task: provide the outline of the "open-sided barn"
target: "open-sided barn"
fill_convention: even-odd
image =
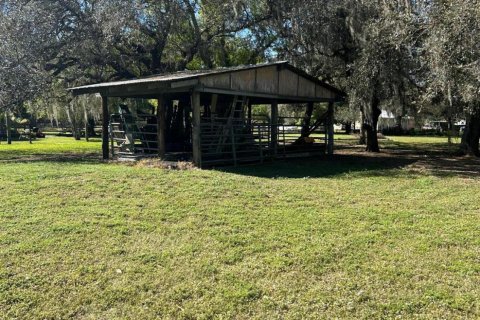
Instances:
[[[75,95],[98,93],[102,95],[103,113],[103,155],[105,159],[111,157],[133,157],[153,155],[172,160],[191,158],[197,166],[263,161],[266,157],[271,158],[333,152],[333,125],[334,103],[342,100],[344,93],[285,62],[272,63],[210,70],[186,71],[132,80],[103,83],[72,88],[71,92]],[[158,99],[157,106],[145,111],[131,110],[128,105],[121,103],[117,106],[118,113],[110,113],[112,106],[108,104],[110,98]],[[279,117],[279,104],[303,106],[304,112],[301,117]],[[255,105],[269,105],[269,116],[259,117],[254,115],[252,111]],[[327,104],[326,112],[320,114],[314,109],[321,104]]]

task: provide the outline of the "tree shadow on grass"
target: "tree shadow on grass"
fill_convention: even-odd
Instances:
[[[367,177],[380,176],[388,177],[424,175],[430,175],[441,177],[480,178],[480,159],[469,157],[461,157],[457,155],[458,146],[439,143],[421,144],[417,143],[413,144],[389,141],[383,143],[382,152],[378,154],[371,154],[363,152],[362,146],[348,145],[338,146],[335,155],[313,158],[278,160],[269,163],[234,167],[223,167],[214,169],[222,172],[255,177],[270,178],[316,178],[354,175]],[[99,152],[68,152],[34,153],[28,150],[19,150],[14,152],[0,152],[0,164],[17,163],[31,163],[96,164],[104,163]]]
[[[356,175],[368,177],[381,176],[387,177],[428,175],[444,177],[480,178],[480,158],[462,157],[457,155],[458,147],[442,144],[430,144],[414,145],[394,142],[384,147],[381,153],[373,154],[362,152],[363,147],[345,146],[339,149],[335,155],[316,158],[312,158],[278,161],[261,165],[242,166],[233,168],[223,168],[219,171],[243,175],[267,178],[304,178],[308,177],[315,178]]]
[[[426,171],[430,174],[439,177],[459,177],[469,179],[476,178],[480,178],[480,159],[471,157],[461,157],[429,156],[418,161],[410,168],[413,170],[422,171]]]
[[[56,163],[89,164],[103,163],[102,156],[98,153],[77,153],[73,152],[55,153],[43,153],[33,154],[30,152],[16,152],[13,154],[10,152],[4,154],[0,153],[0,164],[2,163],[6,164],[10,163],[14,163],[19,164],[47,162]]]
[[[331,156],[327,156],[315,158],[278,160],[272,163],[257,165],[223,168],[216,170],[242,175],[269,178],[325,178],[350,174],[357,174],[371,176],[396,176],[400,174],[400,170],[409,166],[416,162],[416,160],[404,157],[400,158],[396,158],[389,156],[380,156],[372,157],[367,155],[351,154],[338,154]]]
[[[412,144],[406,143],[390,141],[384,145],[384,152],[389,153],[396,157],[411,157],[417,159],[411,167],[412,170],[421,171],[427,171],[429,174],[440,177],[451,177],[455,176],[465,178],[473,178],[480,177],[480,159],[475,157],[463,156],[460,154],[459,144],[435,143],[416,143]]]
[[[410,143],[394,141],[386,141],[382,147],[382,150],[388,152],[393,152],[396,154],[400,154],[414,156],[438,156],[442,157],[449,156],[459,156],[459,144],[436,143]]]

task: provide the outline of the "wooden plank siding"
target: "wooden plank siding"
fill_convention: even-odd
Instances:
[[[300,76],[298,82],[299,80],[298,89],[298,96],[303,97],[316,97],[315,94],[315,83],[305,78]]]
[[[298,84],[299,76],[295,73],[290,70],[286,69],[281,69],[279,77],[280,77],[279,84],[279,94],[285,96],[297,96],[298,94]]]
[[[244,70],[246,71],[241,71],[232,73],[231,76],[231,89],[237,91],[242,91],[251,92],[255,91],[255,86],[256,76],[255,74],[256,70]]]
[[[327,88],[287,68],[282,68],[278,66],[270,66],[266,67],[247,70],[235,71],[230,73],[206,75],[199,78],[199,84],[209,92],[208,89],[229,90],[237,94],[242,92],[246,95],[258,96],[262,94],[273,96],[295,98],[305,98],[310,100],[314,100],[318,99],[324,101],[337,98],[338,94]]]
[[[316,87],[316,97],[319,98],[335,99],[336,95],[335,93],[328,89],[322,86],[317,84]]]
[[[227,73],[225,74],[221,74],[202,77],[200,78],[201,83],[207,87],[219,88],[224,89],[230,89],[230,75],[231,74]]]
[[[261,68],[257,70],[256,89],[257,92],[261,93],[278,94],[278,72],[276,66],[270,66],[272,67]]]

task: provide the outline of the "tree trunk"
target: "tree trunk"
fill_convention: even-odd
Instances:
[[[453,121],[452,117],[449,116],[447,120],[448,125],[447,134],[448,140],[448,144],[452,144],[453,126]]]
[[[352,122],[346,122],[345,125],[345,130],[346,134],[351,134],[352,130]]]
[[[310,134],[310,128],[311,120],[314,109],[314,104],[312,103],[308,103],[304,117],[302,125],[301,133],[301,137],[304,138],[309,136]]]
[[[395,121],[395,133],[400,135],[403,134],[403,129],[402,122],[403,116],[401,115],[397,115]]]
[[[363,126],[366,132],[366,152],[378,152],[380,151],[379,147],[377,131],[377,127],[378,121],[381,111],[379,108],[379,103],[380,103],[378,99],[374,98],[372,102],[370,113]]]
[[[93,116],[89,115],[87,121],[87,125],[88,137],[94,137],[96,136],[95,129],[95,118],[94,120]]]
[[[11,128],[9,115],[7,111],[5,113],[6,125],[6,129],[7,143],[10,144],[12,143],[11,132]]]
[[[360,135],[359,144],[361,145],[365,145],[366,143],[366,131],[364,126],[365,120],[365,112],[362,107],[361,110],[361,120]]]
[[[28,127],[28,131],[29,137],[28,136],[29,140],[29,143],[32,144],[32,136],[33,132],[32,131],[32,127],[29,121]]]
[[[85,139],[88,143],[89,139],[89,123],[88,114],[85,101],[83,102],[84,116],[84,125],[85,135]]]
[[[461,145],[461,150],[465,155],[469,155],[480,156],[479,144],[480,136],[480,111],[477,110],[474,114],[469,115],[462,138]]]
[[[73,101],[71,101],[68,105],[66,110],[67,112],[67,116],[69,120],[72,127],[72,134],[75,140],[79,140],[81,139],[77,121],[75,112],[75,108],[73,106]]]

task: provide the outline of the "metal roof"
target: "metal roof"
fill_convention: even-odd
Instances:
[[[160,74],[141,78],[128,80],[109,82],[87,85],[70,88],[68,90],[74,93],[77,91],[82,92],[98,89],[99,93],[103,89],[114,87],[125,86],[137,84],[162,83],[166,83],[186,80],[195,79],[204,76],[220,74],[266,67],[270,66],[281,65],[285,67],[334,92],[341,96],[345,95],[342,91],[326,83],[325,83],[301,70],[293,66],[287,61],[277,61],[279,62],[274,62],[251,65],[244,65],[233,67],[204,70],[188,70],[171,73]]]
[[[155,82],[171,82],[175,81],[193,79],[202,76],[218,74],[257,68],[269,66],[287,64],[287,61],[278,61],[280,62],[267,63],[252,65],[244,65],[233,67],[204,70],[188,70],[162,74],[136,79],[101,83],[70,88],[68,90],[74,91],[80,89],[99,88],[119,86],[131,84],[135,84]]]

